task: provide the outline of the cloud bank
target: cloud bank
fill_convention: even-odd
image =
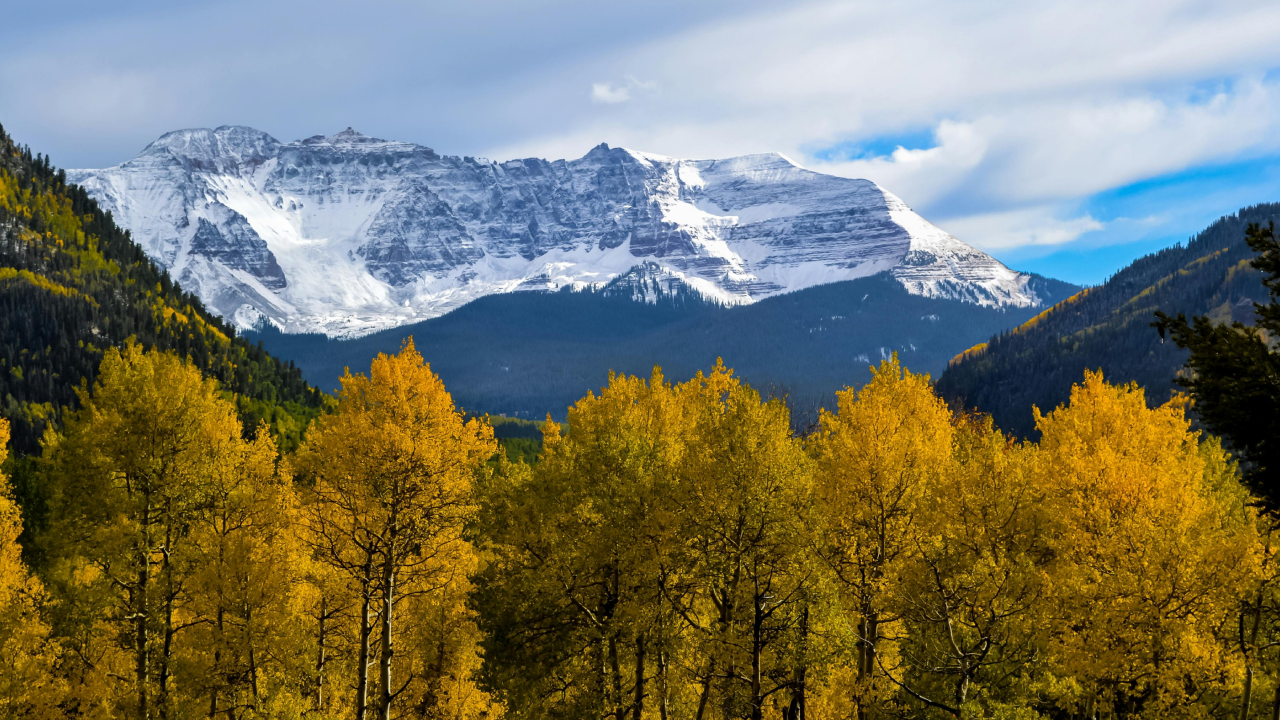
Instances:
[[[123,161],[162,132],[179,127],[248,123],[287,140],[353,125],[367,133],[419,142],[444,152],[495,157],[577,157],[600,141],[675,156],[709,157],[779,150],[814,170],[873,179],[964,240],[991,249],[1060,245],[1100,231],[1111,221],[1086,207],[1090,196],[1154,177],[1280,153],[1279,5],[1269,0],[1088,0],[1035,3],[1005,1],[811,2],[782,8],[772,3],[654,0],[637,7],[572,0],[532,3],[482,1],[461,6],[378,0],[351,14],[337,1],[256,3],[234,0],[210,4],[83,6],[92,16],[81,25],[64,9],[20,9],[21,39],[0,48],[0,123],[64,165],[105,165]],[[891,148],[893,138],[907,135],[928,140]]]

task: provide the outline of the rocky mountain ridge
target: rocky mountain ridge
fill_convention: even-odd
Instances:
[[[86,188],[157,262],[208,305],[243,329],[267,322],[284,331],[356,336],[441,315],[478,297],[503,292],[597,286],[636,270],[655,287],[682,286],[723,304],[746,304],[776,294],[888,272],[912,295],[961,300],[989,307],[1040,307],[1032,276],[1021,274],[930,224],[890,193],[871,182],[806,171],[778,153],[715,160],[685,160],[599,145],[577,160],[524,159],[499,162],[470,157],[443,156],[421,145],[370,138],[352,130],[284,144],[252,127],[227,126],[169,132],[126,163],[107,169],[69,171],[68,178]]]

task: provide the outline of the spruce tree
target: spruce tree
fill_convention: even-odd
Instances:
[[[1213,323],[1208,317],[1198,316],[1189,321],[1181,312],[1175,318],[1158,311],[1155,325],[1164,339],[1167,335],[1179,346],[1192,351],[1185,365],[1193,374],[1177,381],[1191,392],[1197,414],[1209,429],[1225,438],[1242,463],[1245,478],[1271,511],[1280,510],[1280,350],[1276,347],[1280,332],[1280,242],[1276,237],[1274,221],[1265,227],[1253,222],[1246,229],[1246,242],[1257,255],[1251,262],[1252,267],[1262,272],[1271,301],[1267,304],[1255,303],[1256,323],[1252,327],[1237,321],[1229,325]]]

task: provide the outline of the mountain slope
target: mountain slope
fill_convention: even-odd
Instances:
[[[958,350],[1033,316],[1035,308],[989,308],[969,302],[913,296],[890,273],[809,288],[745,305],[724,307],[676,285],[665,291],[654,277],[635,272],[596,290],[491,295],[438,318],[353,339],[334,339],[316,334],[285,334],[271,328],[255,334],[274,355],[294,360],[312,383],[326,389],[335,386],[344,366],[363,367],[376,352],[395,352],[405,337],[413,334],[416,346],[466,410],[540,419],[548,412],[562,418],[566,407],[588,392],[606,384],[610,370],[647,376],[656,363],[671,377],[688,377],[713,365],[718,356],[761,390],[787,394],[802,412],[811,411],[845,385],[859,385],[869,379],[869,366],[895,351],[912,370],[938,373]],[[1029,282],[1036,294],[1054,301],[1077,291],[1078,287],[1033,276]]]
[[[0,413],[12,423],[15,448],[20,452],[34,452],[45,427],[55,422],[62,407],[76,403],[75,390],[82,382],[93,383],[104,348],[120,345],[133,336],[142,344],[188,355],[206,372],[238,395],[240,411],[245,420],[269,419],[279,431],[296,436],[307,416],[316,413],[321,395],[305,383],[299,371],[236,336],[232,329],[204,308],[200,300],[179,288],[83,189],[71,184],[43,158],[17,146],[0,127],[0,403]]]
[[[527,159],[502,162],[440,155],[420,145],[369,138],[352,130],[286,144],[250,127],[226,127],[170,132],[120,166],[69,173],[124,224],[152,257],[238,328],[254,327],[262,318],[288,332],[358,335],[440,315],[479,297],[502,292],[602,285],[641,263],[654,263],[667,275],[723,304],[742,304],[779,294],[887,271],[913,295],[964,300],[993,308],[1042,306],[1028,279],[928,223],[891,194],[870,182],[811,173],[776,153],[717,160],[683,160],[599,145],[577,161]]]
[[[1243,239],[1247,223],[1280,220],[1280,204],[1262,204],[1222,218],[1186,243],[1139,259],[1105,282],[1053,307],[1027,323],[957,357],[938,380],[938,391],[946,398],[991,414],[1001,428],[1025,437],[1034,434],[1032,404],[1046,411],[1067,400],[1071,385],[1081,379],[1086,369],[1101,369],[1110,382],[1135,381],[1146,388],[1148,400],[1154,404],[1168,399],[1187,353],[1170,342],[1163,342],[1151,324],[1155,310],[1209,316],[1218,321],[1252,321],[1252,303],[1266,298],[1260,274],[1248,265],[1253,255]]]

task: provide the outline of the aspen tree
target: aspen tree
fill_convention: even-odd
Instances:
[[[615,374],[600,395],[588,394],[568,411],[571,432],[563,438],[557,423],[545,423],[543,455],[535,468],[503,461],[486,491],[480,526],[489,541],[484,550],[494,559],[480,578],[476,596],[486,631],[486,674],[511,705],[527,713],[575,717],[638,718],[647,713],[667,711],[672,701],[671,656],[680,641],[665,594],[678,591],[663,562],[664,544],[672,538],[674,524],[668,499],[673,467],[685,450],[682,411],[670,386],[656,369],[649,381]]]
[[[380,720],[390,720],[395,702],[415,678],[399,679],[393,674],[403,635],[397,623],[399,605],[404,599],[444,591],[469,549],[461,531],[473,511],[472,488],[475,472],[496,450],[491,429],[477,419],[465,420],[441,382],[424,362],[410,338],[397,356],[377,355],[367,376],[344,374],[336,414],[321,418],[309,433],[299,458],[314,482],[306,513],[318,559],[343,571],[357,587],[361,604],[355,704],[356,718],[365,718],[370,699]],[[368,670],[377,662],[376,689],[371,697]]]
[[[228,447],[226,455],[215,459],[216,468],[206,491],[208,502],[193,518],[190,547],[195,573],[190,582],[191,599],[185,616],[193,626],[184,656],[188,680],[184,695],[189,706],[204,705],[208,717],[281,716],[297,710],[301,700],[295,678],[304,674],[305,663],[311,659],[297,604],[302,559],[291,529],[297,509],[290,474],[277,471],[277,449],[265,427],[259,428],[254,439]]]
[[[822,512],[820,555],[830,568],[853,617],[855,683],[851,691],[857,716],[862,719],[892,693],[891,677],[884,674],[889,629],[901,621],[903,614],[899,593],[904,573],[915,557],[922,531],[919,516],[926,505],[935,501],[928,492],[949,465],[954,431],[949,412],[930,386],[928,376],[914,374],[900,366],[896,354],[873,369],[873,379],[859,390],[847,389],[837,394],[838,412],[822,412],[819,429],[809,446],[815,461],[815,493]]]
[[[1042,433],[1038,466],[1054,522],[1054,549],[1064,566],[1054,575],[1054,594],[1068,623],[1055,633],[1054,654],[1061,673],[1078,679],[1085,691],[1079,705],[1139,717],[1167,717],[1194,707],[1201,694],[1236,676],[1217,628],[1239,611],[1238,589],[1248,584],[1256,566],[1258,545],[1255,522],[1234,468],[1216,441],[1202,441],[1190,428],[1179,399],[1150,410],[1137,385],[1109,386],[1099,373],[1090,372],[1073,389],[1069,403],[1035,419]]]
[[[11,494],[6,476],[0,475],[0,717],[52,718],[58,715],[56,710],[62,699],[62,683],[54,674],[57,657],[56,647],[49,639],[49,626],[41,614],[46,595],[43,584],[30,573],[22,559],[18,538],[22,529],[20,511]],[[0,462],[4,462],[9,439],[9,423],[0,418]]]
[[[678,534],[684,539],[686,563],[696,591],[680,615],[701,640],[700,693],[693,716],[702,719],[710,713],[761,720],[767,704],[784,691],[798,689],[792,650],[803,632],[807,594],[814,573],[806,558],[811,473],[808,460],[798,440],[792,437],[787,409],[780,400],[762,402],[757,392],[740,383],[720,361],[713,370],[680,386],[677,391],[689,414],[689,446],[681,465],[675,494],[683,521]]]
[[[170,717],[173,711],[173,658],[180,634],[191,626],[181,621],[193,568],[187,550],[191,521],[204,505],[216,458],[240,441],[241,428],[230,403],[219,396],[213,381],[204,379],[196,367],[172,355],[143,349],[132,341],[124,348],[107,350],[94,388],[80,390],[80,409],[68,416],[63,438],[50,437],[46,445],[53,477],[52,524],[44,540],[57,560],[70,605],[99,606],[99,617],[86,620],[113,624],[122,648],[131,655],[131,715],[142,720],[153,716]],[[92,631],[73,634],[74,657],[82,661],[98,656],[91,666],[103,665],[110,653]],[[111,671],[108,682],[118,685],[123,677]],[[94,695],[108,695],[99,687]],[[128,702],[112,691],[119,702]]]
[[[902,588],[905,636],[901,641],[902,678],[895,678],[910,699],[956,715],[984,717],[1003,708],[1026,706],[1029,694],[1028,679],[1039,674],[1046,638],[1047,573],[1051,572],[1053,559],[1044,513],[1044,495],[1033,471],[1034,446],[1013,443],[993,427],[989,417],[962,417],[955,433],[953,459],[932,477],[928,490],[932,502],[924,503],[918,515],[920,530],[917,549],[902,576]]]

